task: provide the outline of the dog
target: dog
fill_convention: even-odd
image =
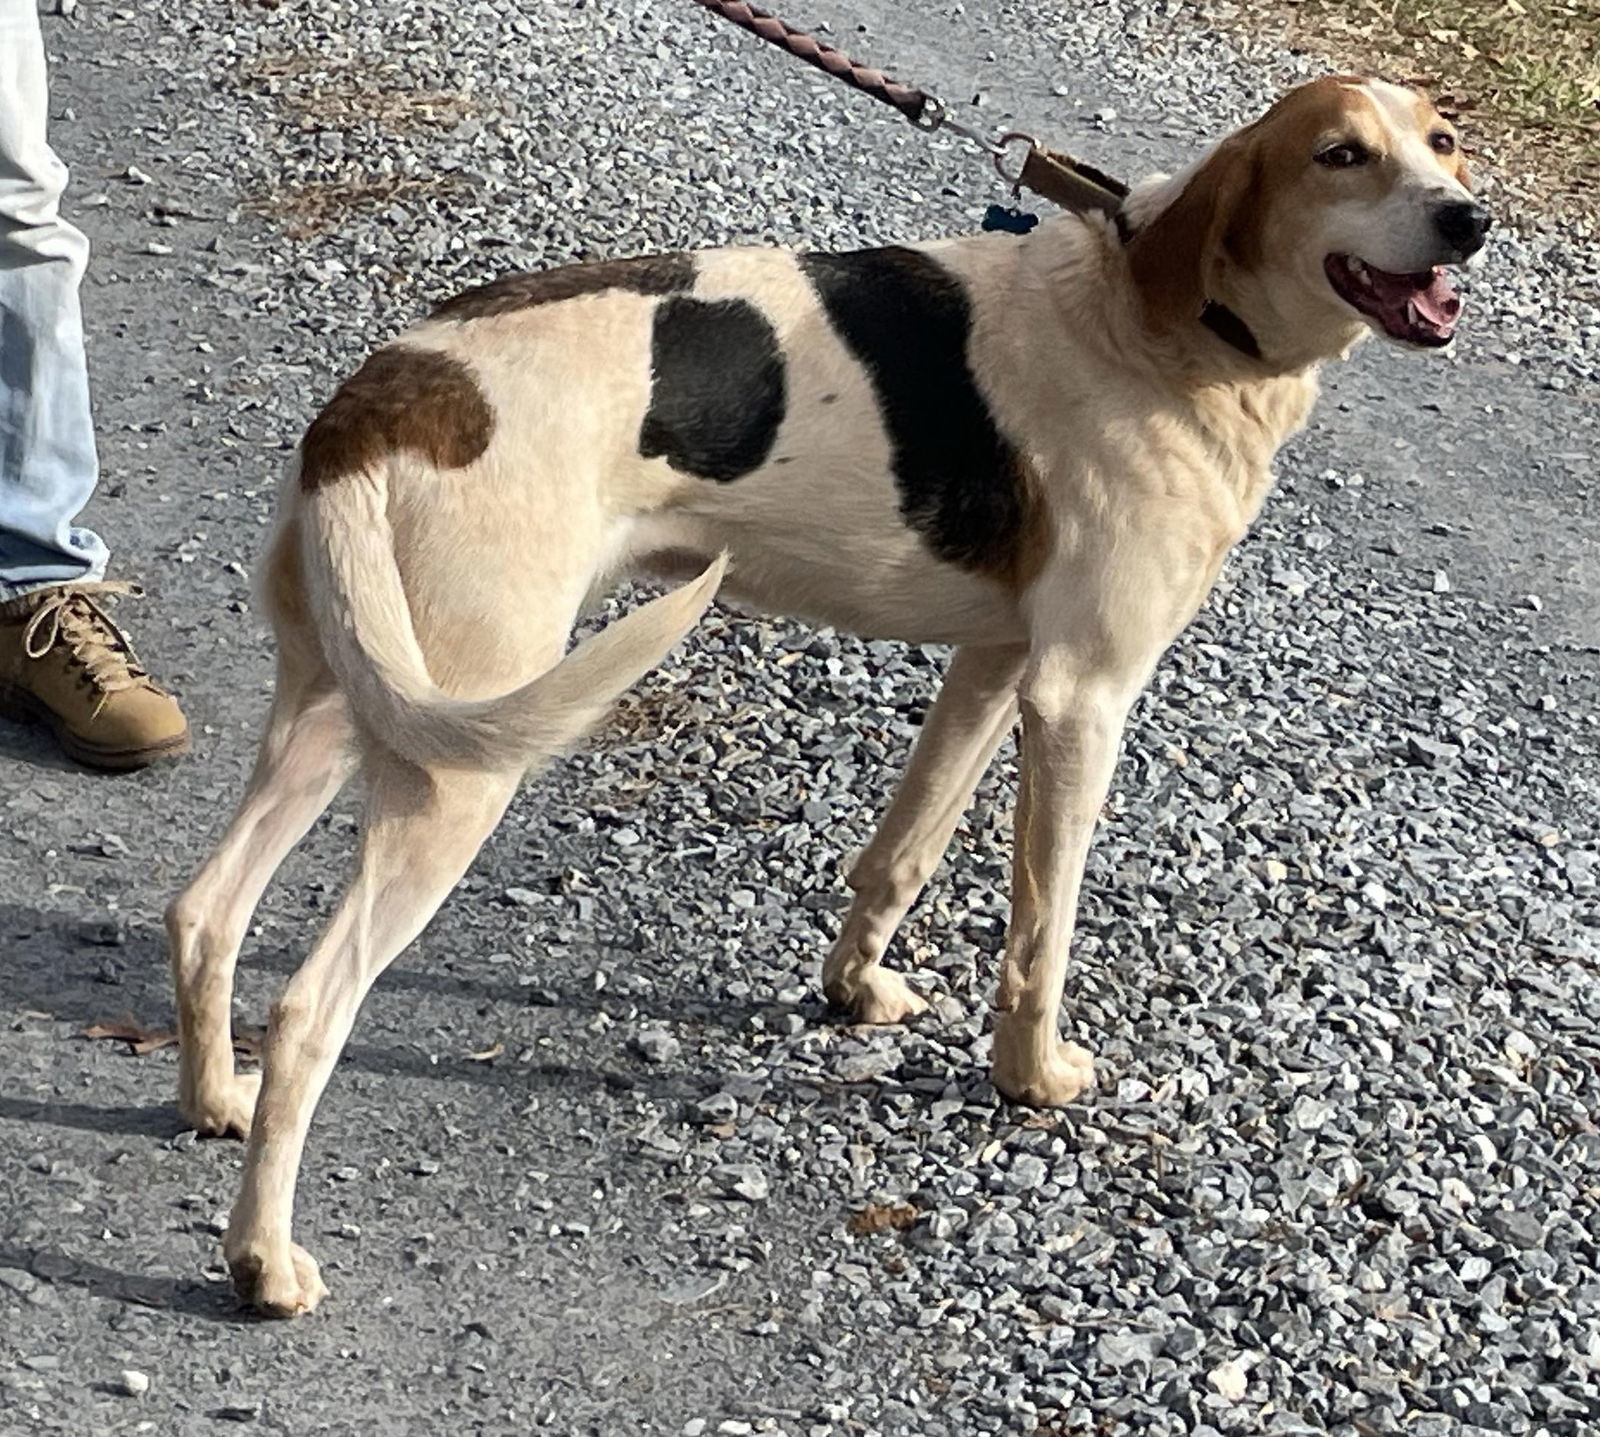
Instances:
[[[987,763],[1021,717],[1013,906],[996,1003],[992,1075],[999,1092],[1024,1105],[1065,1105],[1094,1082],[1092,1055],[1058,1036],[1058,1016],[1082,869],[1127,715],[1162,653],[1191,619],[1268,494],[1275,452],[1307,419],[1321,366],[1373,332],[1421,349],[1449,343],[1462,304],[1445,271],[1481,249],[1491,218],[1473,196],[1455,129],[1422,96],[1388,83],[1343,75],[1302,85],[1180,174],[1137,186],[1116,221],[1063,215],[1022,236],[981,235],[843,254],[731,249],[605,262],[508,277],[454,298],[364,363],[309,426],[286,478],[260,588],[277,637],[277,685],[252,779],[219,847],[166,914],[181,1033],[179,1108],[199,1133],[248,1137],[244,1179],[223,1246],[241,1299],[271,1316],[308,1312],[326,1293],[315,1260],[290,1240],[295,1183],[308,1124],[369,985],[426,924],[470,863],[526,773],[568,748],[689,631],[723,584],[748,603],[869,635],[956,648],[884,823],[848,876],[855,899],[822,971],[826,997],[864,1023],[899,1023],[926,1005],[882,960],[894,930],[937,864]],[[229,1030],[234,961],[253,909],[273,870],[359,765],[368,790],[357,874],[318,942],[271,1011],[260,1077],[234,1072]],[[562,656],[585,600],[624,573],[695,574]]]

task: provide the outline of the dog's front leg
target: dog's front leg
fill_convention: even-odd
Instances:
[[[829,1000],[865,1023],[896,1023],[921,1012],[927,1006],[900,975],[880,965],[896,929],[940,861],[983,773],[1015,720],[1016,690],[1027,656],[1025,646],[958,648],[941,690],[927,716],[900,787],[875,836],[853,866],[848,882],[857,893],[840,935],[825,963],[822,981]]]
[[[1012,915],[998,993],[992,1069],[994,1083],[1004,1096],[1028,1105],[1055,1106],[1070,1102],[1095,1081],[1092,1054],[1058,1036],[1058,1012],[1082,874],[1094,826],[1108,788],[1123,727],[1137,687],[1089,670],[1074,652],[1054,648],[1035,659],[1021,691],[1022,736],[1020,789],[1016,815]]]

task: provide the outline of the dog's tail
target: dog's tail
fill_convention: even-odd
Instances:
[[[628,687],[650,670],[692,628],[714,598],[726,568],[727,555],[718,556],[695,580],[639,607],[575,648],[552,668],[515,690],[487,700],[457,700],[439,689],[428,673],[393,550],[393,532],[387,516],[387,462],[382,460],[300,494],[304,525],[302,546],[309,599],[327,659],[360,724],[380,742],[414,763],[483,768],[535,767],[574,745]]]

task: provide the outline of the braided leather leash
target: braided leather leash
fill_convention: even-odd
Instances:
[[[796,28],[774,15],[742,0],[694,0],[701,6],[859,90],[897,109],[914,124],[920,123],[931,99],[922,91],[893,80],[880,71],[859,65],[837,49]]]
[[[1126,184],[1067,154],[1047,149],[1027,134],[1013,131],[992,139],[952,119],[938,97],[888,77],[882,71],[859,65],[837,49],[744,0],[693,0],[697,4],[877,100],[890,105],[922,130],[949,129],[981,147],[992,157],[1000,176],[1015,188],[1027,188],[1063,208],[1078,213],[1097,212],[1116,217],[1128,192]],[[1018,146],[1026,146],[1020,166],[1012,171]]]

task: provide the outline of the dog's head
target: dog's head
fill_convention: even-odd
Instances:
[[[1152,321],[1163,327],[1195,320],[1210,301],[1240,312],[1269,354],[1278,345],[1311,357],[1340,353],[1367,329],[1409,344],[1434,348],[1450,342],[1462,304],[1443,267],[1464,262],[1481,248],[1491,220],[1472,195],[1455,128],[1419,93],[1378,80],[1331,76],[1298,87],[1257,121],[1226,139],[1195,168],[1130,201],[1129,265]]]

